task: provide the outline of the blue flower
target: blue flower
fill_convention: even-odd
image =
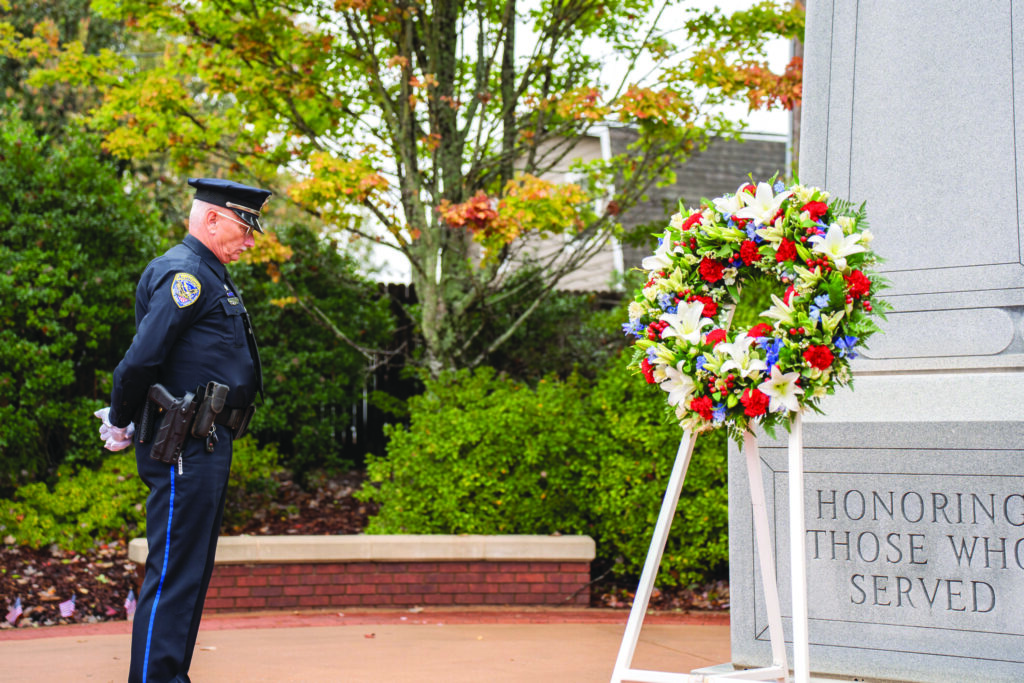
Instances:
[[[644,336],[645,328],[638,319],[637,321],[623,323],[622,326],[623,333],[627,335],[632,334],[638,339],[642,339]]]
[[[778,362],[779,354],[784,342],[780,339],[765,337],[757,338],[757,345],[766,352],[766,362],[768,366],[767,372],[770,372],[772,366]]]
[[[758,243],[763,242],[762,238],[755,233],[757,229],[752,222],[751,222],[746,225],[745,230],[748,238]]]
[[[833,342],[839,352],[840,357],[845,357],[852,360],[858,357],[858,355],[853,349],[859,339],[854,336],[844,336],[840,335],[835,338]]]
[[[647,348],[647,358],[650,363],[655,363],[657,359],[657,348],[653,346]]]
[[[720,423],[725,420],[726,411],[726,407],[723,403],[719,403],[714,406],[712,414],[715,423]]]
[[[821,294],[815,298],[809,309],[809,316],[816,322],[820,322],[821,310],[825,308],[829,303],[829,294]]]
[[[702,370],[707,362],[705,356],[701,355],[695,359],[695,366],[697,370]]]
[[[774,192],[779,193],[784,191],[785,187],[784,183],[779,179],[773,186]]]

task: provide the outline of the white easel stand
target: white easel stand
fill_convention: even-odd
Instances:
[[[748,431],[744,436],[744,448],[750,489],[756,540],[767,614],[772,655],[771,666],[722,674],[698,675],[632,669],[631,665],[683,484],[697,436],[686,430],[680,444],[623,637],[610,683],[711,683],[741,680],[752,681],[785,681],[789,672],[787,663],[777,579],[775,575],[761,465],[755,436]],[[809,683],[809,669],[806,584],[806,567],[803,474],[802,414],[797,412],[792,423],[788,446],[789,464],[789,507],[794,653],[793,683]]]

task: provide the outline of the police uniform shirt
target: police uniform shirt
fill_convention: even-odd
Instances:
[[[188,234],[183,241],[150,263],[140,279],[136,292],[136,335],[123,360],[114,371],[110,419],[115,426],[124,427],[136,418],[153,383],[160,383],[178,398],[212,380],[230,387],[226,402],[228,408],[242,408],[252,403],[260,386],[258,354],[242,301],[224,266],[208,248],[194,236]]]

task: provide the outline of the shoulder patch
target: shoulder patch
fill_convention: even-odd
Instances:
[[[197,278],[187,273],[178,273],[174,276],[171,286],[171,294],[175,304],[180,308],[184,308],[192,304],[199,298],[201,291],[201,284]]]

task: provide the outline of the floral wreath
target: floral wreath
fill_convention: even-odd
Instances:
[[[737,437],[758,421],[770,435],[777,424],[789,425],[796,412],[809,408],[818,412],[817,401],[852,381],[850,362],[878,327],[871,318],[892,308],[874,295],[886,283],[871,270],[881,261],[868,249],[873,236],[867,229],[864,210],[814,187],[789,186],[773,181],[742,185],[735,194],[702,201],[702,206],[685,217],[682,210],[673,216],[653,255],[642,260],[648,279],[629,306],[629,320],[622,329],[636,338],[631,366],[667,393],[668,406],[683,427],[696,433],[725,426]],[[729,328],[742,285],[759,275],[786,287],[784,296],[771,295],[772,307],[760,313],[761,320],[750,329]]]

